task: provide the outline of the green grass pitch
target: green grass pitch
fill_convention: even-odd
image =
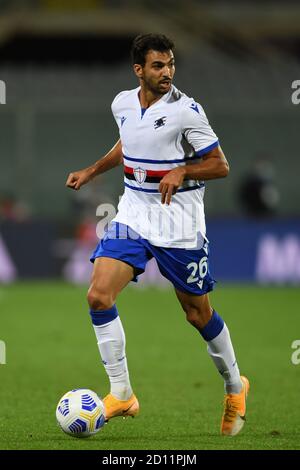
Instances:
[[[118,306],[127,336],[127,354],[133,388],[140,401],[141,413],[134,419],[115,418],[96,435],[88,439],[75,439],[64,434],[56,425],[55,410],[58,399],[68,390],[81,387],[93,389],[103,397],[108,391],[108,382],[100,361],[85,299],[85,289],[58,282],[22,283],[0,288],[0,339],[6,343],[6,364],[0,366],[0,449],[92,449],[96,450],[135,449],[157,450],[224,449],[300,449],[300,365],[291,364],[292,342],[300,337],[300,290],[295,288],[260,287],[236,285],[220,285],[211,296],[212,304],[229,326],[242,373],[249,377],[251,385],[247,413],[247,422],[241,434],[233,438],[219,436],[219,430],[223,397],[222,381],[206,351],[206,346],[198,332],[187,323],[173,292],[129,287],[119,298]]]

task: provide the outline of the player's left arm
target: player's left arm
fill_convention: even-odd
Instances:
[[[184,179],[207,180],[213,179],[222,178],[227,176],[229,172],[229,165],[227,160],[220,146],[213,149],[202,157],[202,161],[196,164],[188,165],[181,167],[184,174]]]
[[[213,149],[206,154],[202,156],[201,162],[194,164],[177,167],[164,176],[160,182],[159,189],[161,193],[161,203],[170,204],[172,195],[176,193],[178,188],[181,186],[184,180],[208,180],[226,177],[229,172],[229,165],[225,156],[220,146]]]

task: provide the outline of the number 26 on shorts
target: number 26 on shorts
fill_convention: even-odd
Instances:
[[[208,271],[208,258],[209,257],[205,256],[200,259],[199,263],[195,262],[192,262],[187,265],[187,269],[192,271],[191,272],[191,273],[187,280],[187,283],[193,283],[203,279],[206,275]]]

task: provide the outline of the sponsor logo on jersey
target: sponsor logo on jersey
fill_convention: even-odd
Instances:
[[[135,169],[134,169],[133,173],[136,180],[140,185],[143,184],[146,178],[147,174],[146,170],[143,169],[139,167]]]
[[[121,119],[121,127],[122,127],[126,119],[126,117],[122,116]]]
[[[164,116],[154,121],[154,128],[157,129],[165,125],[166,121],[166,116]]]

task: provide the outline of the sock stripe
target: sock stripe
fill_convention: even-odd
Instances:
[[[109,309],[105,310],[97,310],[99,311],[90,310],[90,314],[92,321],[93,325],[98,326],[103,325],[112,321],[116,318],[118,317],[118,311],[116,305],[112,305],[114,306]]]
[[[224,322],[222,318],[218,315],[216,311],[214,310],[211,318],[207,324],[200,332],[205,341],[210,341],[217,337],[221,332],[224,326]]]

